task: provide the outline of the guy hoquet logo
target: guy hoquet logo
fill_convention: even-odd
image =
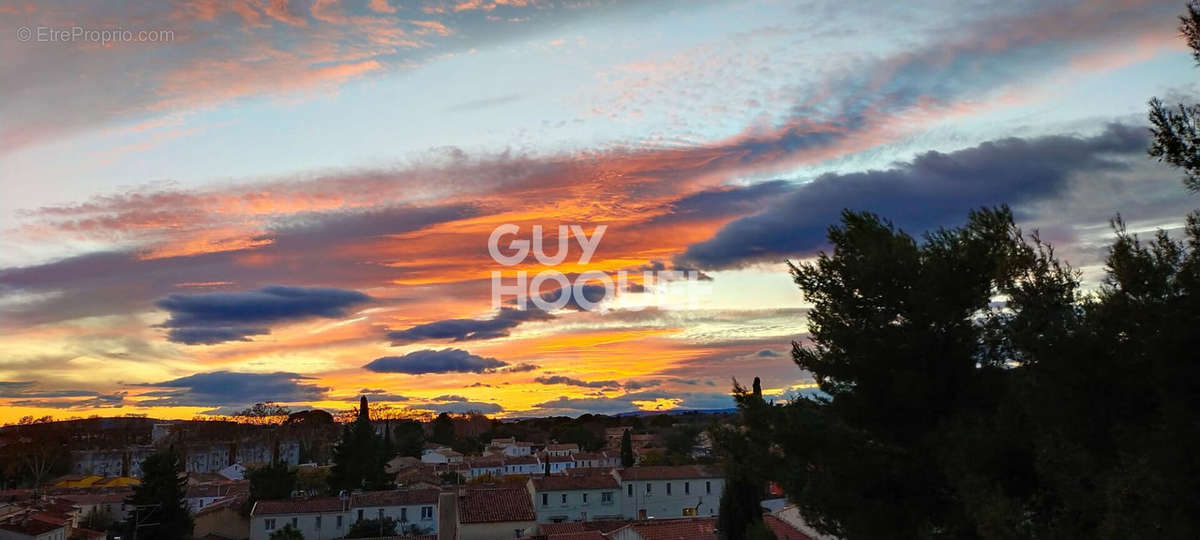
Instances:
[[[514,297],[516,308],[524,310],[531,304],[542,311],[551,312],[571,305],[585,311],[607,310],[618,295],[635,289],[648,294],[648,302],[629,303],[622,309],[639,310],[649,306],[661,307],[665,304],[678,304],[679,299],[667,294],[667,283],[683,282],[684,301],[690,307],[696,307],[700,295],[712,292],[699,286],[700,272],[659,269],[640,271],[641,282],[631,284],[627,270],[616,271],[616,279],[606,271],[586,270],[575,274],[574,279],[553,267],[563,264],[571,254],[572,238],[579,247],[578,268],[590,263],[607,229],[607,225],[596,225],[589,236],[581,225],[558,225],[555,237],[557,245],[553,254],[547,253],[544,227],[540,225],[532,225],[528,238],[522,238],[520,225],[504,224],[493,229],[488,241],[488,250],[493,260],[503,266],[511,267],[529,262],[529,256],[545,268],[530,278],[528,270],[519,270],[511,273],[510,281],[505,279],[504,272],[496,270],[491,271],[492,309],[501,309],[506,297]],[[506,246],[501,248],[502,241],[511,237]],[[603,296],[596,294],[602,288]]]

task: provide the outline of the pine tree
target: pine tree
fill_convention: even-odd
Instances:
[[[329,484],[335,490],[346,490],[363,489],[372,490],[385,489],[390,483],[386,470],[386,464],[393,457],[382,437],[376,434],[370,420],[367,398],[362,396],[356,420],[351,424],[343,427],[342,435],[333,452],[333,466],[330,473]]]
[[[124,526],[130,537],[170,540],[180,540],[191,537],[194,525],[185,500],[187,484],[181,461],[172,448],[151,454],[143,461],[141,483],[134,487],[133,494],[126,499],[126,505],[132,509]]]
[[[631,429],[626,429],[623,433],[621,441],[620,453],[622,466],[625,467],[632,467],[635,463],[635,458],[632,445]]]

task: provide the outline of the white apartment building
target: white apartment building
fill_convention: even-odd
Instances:
[[[527,456],[506,457],[504,460],[504,475],[536,475],[544,472],[544,467],[541,462],[536,456],[526,455]]]
[[[349,512],[351,524],[363,519],[378,519],[382,517],[388,517],[398,522],[398,532],[410,534],[437,534],[437,510],[439,489],[415,489],[369,492],[351,495]]]
[[[614,477],[608,474],[590,474],[592,475],[544,476],[531,478],[527,485],[539,523],[617,519],[622,517],[620,493],[620,485]]]
[[[320,497],[304,499],[266,500],[256,502],[251,512],[250,525],[250,540],[268,540],[271,534],[289,524],[302,533],[307,540],[335,539],[344,537],[356,521],[368,519],[390,518],[398,522],[398,531],[403,533],[436,534],[438,525],[438,503],[439,489],[412,489],[357,493],[347,497]]]
[[[715,468],[697,465],[680,466],[662,466],[634,467],[617,470],[613,473],[620,483],[623,514],[628,519],[660,519],[699,516],[716,516],[723,487],[723,475]]]
[[[299,530],[307,540],[318,540],[342,538],[348,532],[349,526],[347,519],[347,500],[336,497],[321,497],[317,498],[278,500],[264,500],[256,502],[251,512],[250,525],[250,540],[268,540],[271,534],[289,524]]]

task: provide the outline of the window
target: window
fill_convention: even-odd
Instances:
[[[421,519],[424,520],[433,519],[433,506],[425,506],[421,508]]]
[[[384,510],[383,508],[379,508],[377,512],[378,517],[381,521],[384,516]]]
[[[408,521],[407,516],[407,508],[402,507],[400,513],[400,520],[402,523]],[[382,509],[380,512],[381,512],[382,515]]]
[[[292,519],[291,517],[291,524],[294,528],[298,528],[298,519],[297,517],[293,517]]]
[[[692,507],[693,508],[684,508],[682,512],[683,517],[684,516],[695,516],[697,515],[696,508]]]
[[[544,506],[548,506],[548,494],[543,493],[542,496],[542,505]]]
[[[582,503],[587,504],[588,500],[588,495],[587,493],[583,493],[582,496]]]
[[[316,516],[314,522],[314,529],[319,530],[320,530],[321,526],[322,518],[321,516]]]
[[[611,504],[613,501],[613,496],[612,492],[601,492],[601,504]]]
[[[628,496],[631,497],[633,496],[633,484],[632,483],[628,484],[627,485]]]
[[[666,484],[666,494],[671,496],[672,492],[672,485],[669,481]]]
[[[357,512],[357,519],[358,521],[362,521],[364,517],[364,510],[360,508]]]
[[[567,499],[568,497],[566,493],[562,493],[564,494],[561,494],[561,504],[566,505],[567,503]]]
[[[712,493],[711,486],[711,481],[707,481],[706,480],[705,485],[706,494],[710,494]]]
[[[265,530],[274,530],[276,527],[276,519],[264,519]]]
[[[646,494],[648,494],[648,495],[652,493],[652,483],[648,482],[647,481],[646,488]]]
[[[685,495],[690,494],[690,482],[685,481],[684,484],[684,493]]]
[[[336,517],[336,523],[335,523],[337,528],[341,528],[343,523],[343,516],[339,515],[337,516]]]

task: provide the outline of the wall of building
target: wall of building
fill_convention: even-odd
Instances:
[[[459,524],[458,531],[458,540],[497,540],[511,538],[517,538],[533,532],[534,522],[499,522],[497,523]]]
[[[268,540],[272,533],[295,520],[295,526],[304,536],[306,540],[321,540],[343,538],[349,529],[350,522],[344,512],[328,512],[326,513],[310,513],[290,515],[282,515],[256,516],[252,517],[250,525],[250,539],[255,540]],[[268,529],[266,524],[270,520],[274,520],[274,526]],[[337,517],[342,517],[340,527]],[[321,519],[318,527],[317,517]]]
[[[618,489],[594,489],[539,492],[531,488],[538,523],[565,521],[581,521],[618,518],[623,514]],[[610,502],[604,502],[604,495],[607,491],[611,496]]]
[[[626,518],[633,519],[652,518],[674,518],[686,516],[683,509],[696,508],[696,516],[714,516],[718,514],[720,497],[723,487],[723,480],[719,478],[621,481],[622,510]],[[647,485],[652,487],[647,494]],[[706,490],[706,482],[711,488]],[[670,484],[670,494],[666,484]],[[632,495],[629,494],[632,485]]]

